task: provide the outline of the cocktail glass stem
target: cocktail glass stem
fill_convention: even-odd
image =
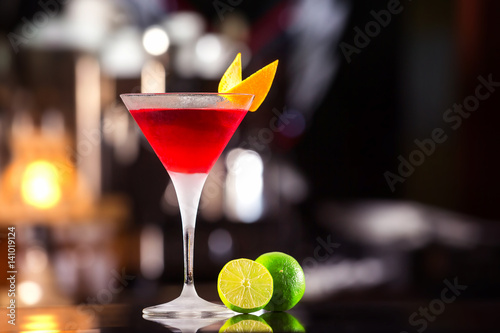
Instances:
[[[174,185],[177,195],[182,222],[184,262],[184,283],[182,292],[180,296],[171,302],[147,308],[143,312],[147,315],[154,317],[158,316],[163,317],[184,318],[207,317],[221,317],[225,318],[235,313],[222,305],[211,303],[204,300],[197,295],[194,284],[193,270],[194,248],[194,237],[197,213],[202,190],[208,174],[202,173],[195,173],[191,174],[179,173],[168,171]]]
[[[168,172],[171,178],[175,188],[177,195],[182,222],[183,243],[184,265],[184,289],[189,286],[193,286],[194,291],[193,269],[194,247],[194,237],[197,212],[203,187],[208,175],[203,173],[186,174],[173,172]]]

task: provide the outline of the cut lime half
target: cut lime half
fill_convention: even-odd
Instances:
[[[219,295],[223,303],[231,310],[243,313],[248,313],[257,311],[265,307],[272,297],[273,291],[273,279],[270,273],[263,265],[248,259],[236,259],[227,263],[222,269],[218,277],[217,286]]]

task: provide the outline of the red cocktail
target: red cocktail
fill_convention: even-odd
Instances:
[[[211,169],[247,112],[243,109],[218,109],[214,108],[200,109],[187,109],[173,108],[171,109],[144,109],[130,110],[130,112],[166,169],[173,172],[184,173],[208,173]]]
[[[184,285],[181,295],[173,301],[144,309],[144,314],[149,317],[193,318],[227,316],[233,312],[224,306],[205,301],[198,296],[194,287],[193,272],[194,234],[197,210],[202,189],[209,172],[246,114],[252,103],[254,95],[250,94],[200,93],[170,94],[122,94],[122,99],[169,174],[176,190],[182,220],[184,255]]]

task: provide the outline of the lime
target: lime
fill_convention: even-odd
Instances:
[[[256,261],[266,267],[273,277],[273,293],[271,301],[264,307],[265,310],[272,311],[287,311],[296,305],[302,297],[305,291],[305,277],[302,269],[299,263],[294,258],[287,254],[280,252],[271,252],[262,255],[256,259]]]
[[[220,329],[219,332],[273,332],[272,328],[261,318],[254,315],[248,314],[242,314],[229,318]]]
[[[306,332],[305,329],[299,321],[299,320],[290,314],[285,312],[267,312],[259,317],[263,319],[270,325],[274,332]]]
[[[229,262],[223,267],[218,277],[217,286],[219,295],[223,303],[231,310],[243,313],[250,313],[262,309],[271,299],[273,292],[273,280],[271,275],[267,269],[262,265],[254,261],[247,259],[237,259]]]

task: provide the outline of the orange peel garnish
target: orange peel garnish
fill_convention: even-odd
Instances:
[[[242,81],[241,57],[241,53],[238,53],[235,58],[231,64],[227,69],[224,74],[219,83],[218,90],[219,94],[225,92],[238,84]]]
[[[241,65],[240,54],[238,54],[233,62],[226,71],[219,84],[219,93],[241,93],[252,94],[255,96],[251,106],[250,106],[249,111],[256,111],[265,99],[270,89],[275,76],[278,64],[278,60],[262,68],[241,82]]]

